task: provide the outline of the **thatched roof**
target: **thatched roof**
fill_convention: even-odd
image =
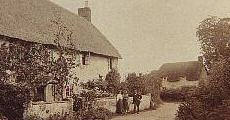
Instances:
[[[196,61],[191,61],[187,62],[182,62],[168,63],[163,64],[160,68],[160,70],[167,71],[172,71],[183,72],[189,70],[199,70],[200,68],[200,62]]]
[[[120,54],[114,47],[98,29],[93,25],[91,23],[75,14],[70,12],[67,10],[47,0],[0,0],[0,35],[8,36],[14,38],[16,38],[27,41],[40,43],[45,44],[54,44],[53,40],[56,38],[54,34],[56,30],[57,32],[57,27],[51,21],[56,19],[60,16],[62,21],[68,29],[73,32],[72,39],[73,37],[73,43],[77,50],[83,51],[87,51],[98,54],[115,57],[121,58]],[[63,46],[67,46],[65,40],[61,43]]]
[[[185,76],[191,78],[191,77],[195,78],[199,77],[200,71],[201,73],[202,65],[199,61],[190,61],[188,62],[182,62],[170,63],[166,63],[161,66],[160,69],[161,72],[168,76],[168,75],[178,77],[182,76],[181,77]]]

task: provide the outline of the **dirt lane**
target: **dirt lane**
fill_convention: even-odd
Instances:
[[[173,120],[175,119],[175,115],[177,111],[179,104],[173,103],[164,103],[164,104],[160,106],[157,110],[155,110],[144,112],[140,112],[140,114],[134,114],[123,116],[119,116],[112,119],[113,120]]]

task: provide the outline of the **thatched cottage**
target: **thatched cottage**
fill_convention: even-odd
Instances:
[[[74,46],[76,51],[79,51],[79,55],[75,58],[79,60],[80,66],[74,69],[75,74],[79,79],[79,81],[86,81],[96,79],[100,76],[104,76],[112,69],[117,69],[118,64],[118,60],[121,56],[118,51],[106,38],[91,22],[91,11],[89,7],[80,8],[77,15],[53,3],[48,0],[0,0],[0,44],[10,44],[12,41],[20,43],[21,42],[26,42],[31,44],[38,43],[45,45],[55,45],[54,41],[55,37],[54,33],[57,29],[51,21],[55,20],[59,17],[61,20],[72,33],[72,42]],[[51,114],[51,112],[63,112],[67,105],[61,102],[54,105],[50,87],[45,89],[39,90],[44,97],[40,101],[49,102],[49,104],[34,104],[35,109],[45,116],[47,114]],[[66,41],[61,41],[61,46],[68,47],[68,46]],[[51,56],[55,56],[55,49],[50,49],[53,51]],[[56,109],[52,107],[56,105]]]
[[[201,56],[199,58],[198,56],[198,61],[179,62],[173,63],[166,63],[161,66],[159,70],[161,72],[163,81],[163,87],[166,88],[177,88],[185,86],[196,86],[198,85],[200,81],[205,81],[207,77],[207,72],[204,65],[203,64],[203,60]]]

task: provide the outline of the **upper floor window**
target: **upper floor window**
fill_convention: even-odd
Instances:
[[[109,68],[110,70],[113,69],[113,59],[111,58],[109,58]]]
[[[82,54],[82,65],[88,65],[90,61],[90,53],[86,53]]]

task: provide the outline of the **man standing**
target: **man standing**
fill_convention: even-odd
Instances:
[[[136,113],[139,114],[139,108],[142,97],[141,94],[138,93],[137,90],[134,90],[133,99],[134,109],[134,113],[138,112]],[[137,108],[137,112],[136,110]]]

